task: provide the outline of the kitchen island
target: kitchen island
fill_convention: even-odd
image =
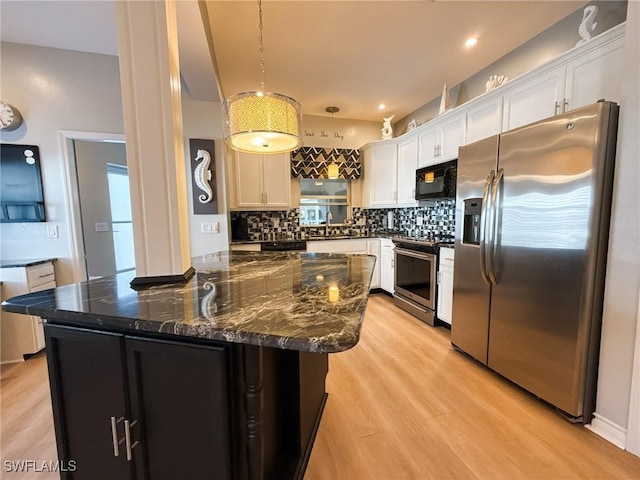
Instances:
[[[135,291],[129,285],[135,273],[121,274],[14,298],[3,303],[4,310],[44,317],[45,333],[58,453],[64,478],[119,479],[234,478],[243,479],[303,478],[326,398],[325,379],[328,368],[328,354],[352,348],[358,341],[375,260],[373,256],[310,253],[224,252],[197,258],[192,262],[197,274],[186,284],[154,287]]]

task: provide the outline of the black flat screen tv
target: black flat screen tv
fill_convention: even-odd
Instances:
[[[39,150],[37,146],[30,145],[0,144],[0,223],[42,222],[46,221],[44,205],[44,200],[40,165]]]

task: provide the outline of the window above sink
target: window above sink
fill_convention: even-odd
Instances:
[[[300,225],[304,226],[333,225],[344,224],[349,221],[350,203],[349,180],[345,179],[306,179],[300,179]]]

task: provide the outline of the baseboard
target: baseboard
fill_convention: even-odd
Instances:
[[[626,429],[607,419],[597,413],[594,413],[594,417],[591,424],[585,425],[585,427],[620,448],[624,450],[626,446]]]
[[[21,363],[25,361],[24,359],[14,359],[12,360],[4,360],[0,362],[0,365],[5,365],[12,364]]]

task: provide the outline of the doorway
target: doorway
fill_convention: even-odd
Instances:
[[[73,160],[69,173],[77,194],[76,216],[78,256],[78,262],[83,264],[76,269],[82,271],[84,280],[135,269],[135,261],[128,176],[125,145],[123,141],[107,141],[74,138],[70,141]]]

